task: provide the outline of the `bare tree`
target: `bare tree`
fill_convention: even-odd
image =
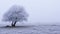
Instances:
[[[13,27],[15,27],[15,24],[18,22],[27,21],[28,14],[27,14],[25,10],[22,6],[15,5],[11,7],[8,11],[8,12],[5,13],[3,17],[3,21],[8,21],[12,22],[11,25]]]

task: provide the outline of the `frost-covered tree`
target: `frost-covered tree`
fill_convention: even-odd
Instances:
[[[8,10],[9,11],[5,13],[3,17],[3,21],[7,21],[12,22],[11,25],[13,27],[15,27],[15,24],[18,22],[27,21],[28,14],[27,14],[25,10],[22,6],[14,5]]]

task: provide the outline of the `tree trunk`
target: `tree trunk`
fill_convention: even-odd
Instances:
[[[11,26],[14,27],[15,27],[15,26],[17,22],[17,21],[13,22],[12,22]]]

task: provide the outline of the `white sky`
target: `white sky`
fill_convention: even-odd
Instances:
[[[26,10],[29,14],[29,17],[28,22],[35,23],[33,22],[38,22],[43,23],[41,22],[48,23],[53,23],[58,22],[59,24],[60,20],[60,0],[0,0],[0,16],[2,19],[2,16],[11,6],[15,4],[19,5],[24,6]],[[1,20],[1,19],[0,18],[0,20]]]

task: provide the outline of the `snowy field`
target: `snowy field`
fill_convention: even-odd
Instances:
[[[60,26],[58,25],[45,25],[33,26],[28,25],[26,26],[22,26],[12,27],[14,28],[10,27],[6,27],[2,26],[0,28],[0,34],[60,34]]]

